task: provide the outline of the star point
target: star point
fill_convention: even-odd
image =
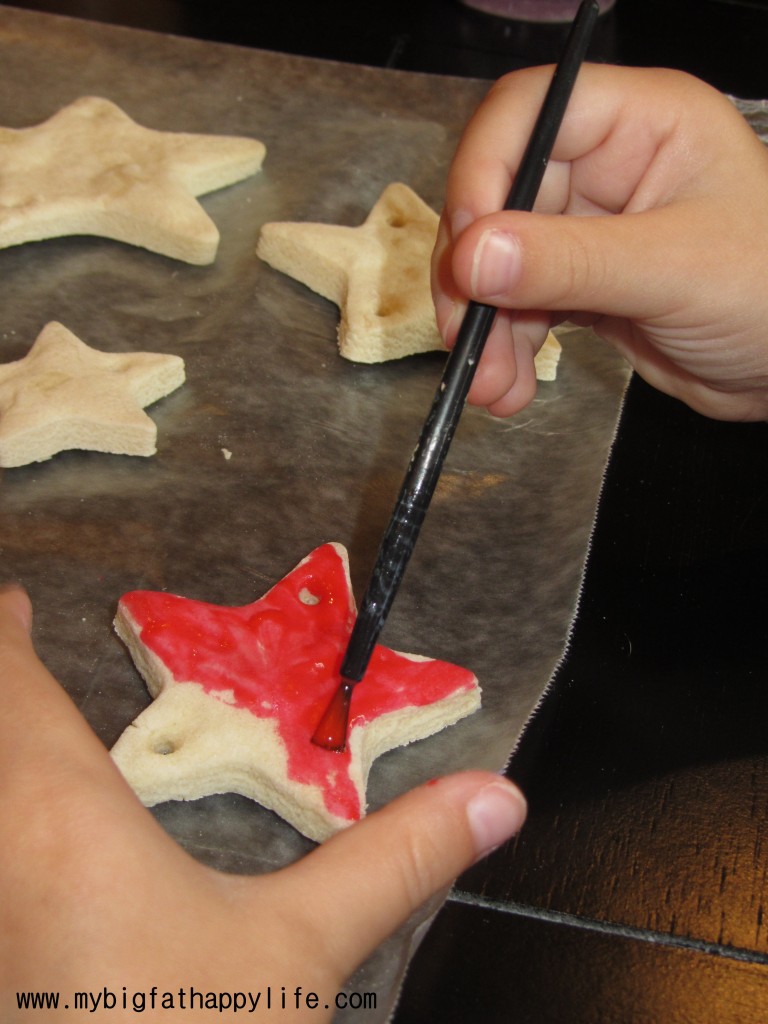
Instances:
[[[81,97],[38,125],[20,129],[0,128],[0,248],[67,235],[95,235],[114,239],[194,264],[205,265],[214,261],[219,241],[219,231],[195,197],[237,182],[259,171],[266,153],[263,143],[251,138],[158,131],[140,126],[111,101],[97,97]]]
[[[192,799],[223,792],[238,792],[273,810],[317,842],[364,816],[366,783],[371,764],[383,752],[428,736],[479,708],[479,687],[472,673],[444,662],[402,654],[380,646],[375,649],[366,678],[353,691],[348,748],[341,754],[322,749],[310,741],[318,719],[338,683],[341,662],[355,617],[346,553],[339,545],[327,544],[316,549],[263,597],[244,607],[219,606],[152,591],[132,591],[120,600],[115,624],[155,700],[125,731],[112,750],[114,760],[141,800],[149,805],[173,799]]]

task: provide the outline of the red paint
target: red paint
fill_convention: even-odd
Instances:
[[[235,704],[260,717],[274,717],[287,750],[289,778],[321,788],[328,811],[348,821],[357,820],[362,812],[357,791],[349,776],[350,745],[340,754],[308,742],[339,684],[341,663],[356,615],[345,564],[333,545],[327,544],[315,549],[302,563],[258,601],[242,607],[219,606],[153,591],[134,591],[123,596],[121,603],[139,627],[141,642],[163,661],[177,683],[196,682],[208,692],[232,692]],[[375,647],[363,684],[353,687],[349,733],[383,714],[413,705],[423,707],[474,685],[472,673],[442,661],[414,661],[382,646]]]
[[[313,743],[328,750],[339,753],[343,752],[346,746],[349,724],[349,712],[354,683],[343,679],[336,690],[317,727],[311,739]]]

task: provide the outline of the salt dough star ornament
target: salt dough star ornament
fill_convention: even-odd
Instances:
[[[272,267],[291,276],[341,308],[337,336],[341,356],[360,363],[378,363],[430,351],[446,349],[436,323],[430,283],[430,264],[438,230],[439,216],[404,183],[392,183],[385,189],[362,225],[355,227],[303,222],[271,222],[262,227],[256,253]],[[548,382],[555,379],[561,346],[551,331],[535,359],[537,379]]]
[[[149,456],[156,452],[157,425],[142,409],[180,387],[185,378],[184,362],[179,356],[153,353],[109,353],[90,348],[60,323],[50,322],[42,331],[27,354],[20,360],[0,366],[0,467],[15,467],[46,460],[59,452],[70,449],[82,449],[119,454]]]
[[[99,97],[82,97],[38,125],[20,129],[0,128],[0,248],[66,235],[97,235],[136,245],[173,258],[200,265],[214,262],[220,234],[195,197],[231,184],[259,171],[266,149],[258,139],[158,131],[139,126],[114,103]]]
[[[378,645],[366,676],[353,693],[347,749],[341,754],[323,749],[310,742],[319,718],[338,684],[341,662],[355,616],[346,552],[339,544],[319,546],[267,594],[252,604],[234,608],[208,604],[159,592],[135,591],[121,597],[115,623],[155,701],[127,728],[111,751],[114,761],[145,805],[228,792],[244,795],[275,811],[310,838],[321,841],[364,815],[366,780],[373,760],[386,750],[426,737],[479,708],[480,690],[472,673],[447,663],[398,653]]]
[[[256,253],[271,266],[291,276],[340,307],[338,338],[341,355],[355,362],[374,363],[445,347],[436,326],[430,288],[430,259],[438,227],[438,216],[406,184],[392,183],[384,190],[363,224],[357,227],[310,223],[276,222],[263,225]]]

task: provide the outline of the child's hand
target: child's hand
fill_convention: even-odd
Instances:
[[[533,360],[551,322],[567,319],[586,325],[613,344],[648,382],[705,414],[726,420],[768,418],[768,153],[732,104],[713,89],[681,73],[586,65],[579,75],[534,213],[500,212],[552,73],[550,68],[514,72],[496,84],[468,126],[451,167],[441,228],[433,264],[433,285],[439,324],[449,344],[454,340],[467,297],[502,307],[471,389],[470,400],[498,415],[512,415],[532,399],[536,387]]]

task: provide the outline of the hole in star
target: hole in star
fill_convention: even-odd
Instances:
[[[397,228],[404,228],[406,225],[406,219],[404,215],[400,213],[393,213],[387,218],[387,222],[390,227]]]
[[[154,742],[152,749],[154,753],[165,756],[174,753],[177,748],[176,744],[170,739],[161,739]]]
[[[299,600],[304,604],[310,606],[316,605],[320,603],[321,598],[305,587],[299,593]]]

